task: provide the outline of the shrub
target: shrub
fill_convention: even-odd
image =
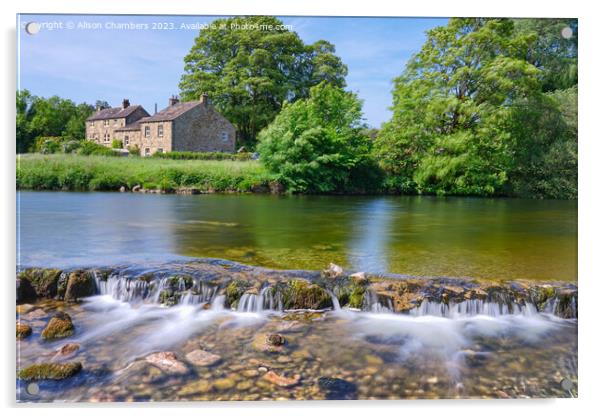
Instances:
[[[118,154],[112,150],[108,148],[93,142],[89,141],[83,141],[79,149],[78,153],[82,155],[94,155],[111,156],[115,156]]]
[[[135,156],[140,156],[140,149],[138,145],[134,145],[132,146],[128,146],[127,150],[128,150],[130,155]]]
[[[114,149],[122,149],[123,147],[123,141],[118,139],[114,139],[112,142],[111,147]]]
[[[239,153],[211,152],[198,152],[176,151],[177,152],[155,153],[152,157],[164,159],[185,160],[241,160],[239,161],[247,160],[251,160],[254,154],[245,152]]]
[[[376,183],[354,183],[357,179],[363,181],[367,178],[353,172],[370,164],[370,139],[361,133],[364,127],[362,123],[361,102],[355,95],[323,82],[310,90],[310,98],[286,105],[273,122],[260,133],[258,150],[261,160],[270,171],[276,173],[290,192],[313,193],[340,192],[363,188],[376,187]]]

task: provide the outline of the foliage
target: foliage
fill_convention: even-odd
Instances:
[[[88,140],[82,141],[80,146],[78,152],[81,155],[87,156],[91,155],[114,156],[118,156],[120,155],[111,149],[104,146]]]
[[[150,158],[91,156],[58,154],[54,155],[25,154],[18,156],[17,181],[17,189],[87,191],[100,190],[115,191],[124,186],[129,189],[139,184],[146,189],[160,189],[168,192],[183,188],[195,188],[201,191],[233,192],[248,192],[257,187],[267,186],[276,179],[270,174],[256,161],[236,161],[171,160],[148,157]],[[104,148],[113,154],[111,149]]]
[[[118,139],[113,139],[111,144],[111,148],[114,149],[122,149],[123,147],[123,141]]]
[[[129,145],[127,149],[131,157],[132,156],[140,156],[141,152],[139,146],[137,145]]]
[[[535,35],[535,41],[528,50],[526,60],[541,70],[540,77],[542,85],[542,91],[548,92],[570,88],[577,84],[578,29],[577,19],[516,19],[515,26],[517,33],[530,34]],[[560,34],[564,28],[570,28],[573,35],[566,39]]]
[[[431,29],[423,48],[411,59],[402,75],[396,79],[393,94],[393,119],[384,125],[376,141],[376,155],[389,176],[384,185],[394,192],[475,195],[515,195],[530,187],[518,186],[517,180],[529,180],[527,172],[538,171],[543,182],[551,174],[549,162],[553,154],[570,150],[575,157],[564,166],[567,172],[576,167],[576,148],[563,145],[564,130],[556,129],[565,122],[554,98],[542,93],[542,71],[526,59],[537,44],[537,33],[515,29],[513,21],[506,19],[472,19],[451,19],[448,25]],[[557,188],[563,187],[564,180],[555,180],[551,188],[539,185],[536,197],[566,195]],[[534,149],[538,150],[537,156],[528,156]]]
[[[249,16],[215,20],[211,26],[201,30],[185,60],[185,72],[181,79],[180,87],[184,100],[197,100],[202,93],[207,93],[218,110],[236,126],[239,142],[253,149],[256,134],[271,122],[280,110],[284,101],[292,102],[298,99],[307,97],[311,87],[323,81],[344,87],[347,68],[335,54],[334,45],[322,40],[306,46],[297,34],[286,29],[281,21],[274,17],[262,16]]]
[[[369,154],[370,146],[369,139],[361,134],[362,126],[361,102],[355,95],[324,82],[311,89],[309,98],[285,105],[283,109],[273,122],[260,133],[258,148],[261,160],[269,171],[276,173],[280,181],[285,184],[290,192],[340,192],[351,189],[358,184],[351,180],[362,176],[352,174],[357,170],[370,164]]]
[[[33,150],[34,144],[39,137],[63,137],[69,140],[83,140],[85,136],[85,119],[93,113],[93,107],[84,103],[77,105],[73,101],[54,96],[47,98],[34,96],[27,90],[18,90],[16,97],[16,108],[17,152],[20,153]]]
[[[174,152],[156,153],[151,157],[166,159],[183,160],[251,160],[253,156],[251,153],[244,152],[238,153],[210,152],[197,152],[178,151]]]

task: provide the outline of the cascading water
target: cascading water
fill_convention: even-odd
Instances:
[[[385,313],[393,311],[393,306],[390,299],[387,299],[388,304],[389,305],[385,306],[381,304],[378,295],[374,291],[370,290],[366,290],[364,294],[362,310],[370,311],[376,313]]]
[[[488,302],[483,300],[472,299],[456,303],[451,303],[447,304],[429,301],[424,301],[416,308],[409,311],[409,314],[413,316],[432,316],[454,318],[482,315],[497,317],[505,315],[514,315],[533,316],[538,313],[534,305],[527,303],[523,305],[516,303],[511,303],[505,304],[492,302]]]
[[[265,286],[258,294],[248,293],[243,294],[238,302],[237,311],[240,312],[247,312],[258,313],[267,310],[281,311],[283,308],[282,299],[279,292],[274,293],[271,287]]]

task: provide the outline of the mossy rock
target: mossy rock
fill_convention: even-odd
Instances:
[[[347,306],[354,308],[361,309],[363,305],[364,301],[365,287],[359,286],[354,286],[349,294]]]
[[[226,304],[232,308],[236,308],[240,299],[245,292],[252,286],[250,282],[243,280],[238,280],[238,279],[230,282],[226,288],[225,294],[226,300]]]
[[[140,280],[148,284],[150,284],[155,278],[154,274],[150,273],[146,273],[138,277],[138,280]]]
[[[70,273],[67,283],[64,299],[67,301],[76,301],[84,297],[91,296],[96,293],[96,284],[92,272],[82,270],[78,270]]]
[[[167,285],[170,289],[177,290],[181,290],[180,282],[183,282],[184,286],[184,290],[188,290],[192,288],[194,284],[194,280],[191,276],[187,275],[175,275],[168,278]]]
[[[71,317],[67,314],[63,312],[57,312],[50,320],[42,332],[41,337],[45,340],[53,340],[67,337],[73,335],[74,331],[74,326],[72,322]]]
[[[69,274],[67,273],[61,273],[57,283],[57,298],[62,299],[64,299],[67,287],[68,280],[69,278]]]
[[[288,282],[282,292],[283,303],[284,309],[321,309],[329,307],[332,307],[332,300],[329,294],[321,287],[304,280],[293,280]]]
[[[16,323],[16,336],[18,339],[22,339],[26,338],[32,334],[32,328],[28,325],[20,323]]]
[[[30,281],[24,278],[17,277],[16,282],[16,299],[17,303],[25,302],[36,299],[37,295],[35,290],[31,284]]]
[[[170,289],[167,289],[160,292],[159,297],[159,303],[160,303],[166,306],[173,306],[177,305],[180,299],[180,293],[176,292],[175,291]]]
[[[56,296],[57,292],[57,286],[61,271],[57,269],[30,268],[19,273],[18,278],[28,280],[31,285],[34,289],[37,296],[39,297],[52,298]]]
[[[40,380],[62,380],[74,376],[82,370],[82,364],[79,362],[70,362],[68,363],[46,363],[34,364],[19,371],[17,375],[19,379],[27,381]]]

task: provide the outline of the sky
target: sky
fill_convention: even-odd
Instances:
[[[75,101],[93,103],[103,99],[113,106],[120,106],[123,98],[128,98],[132,104],[142,104],[152,115],[156,103],[160,110],[166,106],[170,96],[179,92],[178,84],[184,71],[184,57],[189,51],[201,27],[218,17],[195,16],[26,15],[17,16],[19,30],[17,39],[18,89],[29,89],[32,94],[44,97],[55,95]],[[362,99],[365,122],[372,127],[378,127],[390,118],[392,80],[402,72],[408,59],[419,50],[426,37],[425,30],[448,23],[446,18],[347,18],[325,17],[280,17],[284,24],[289,25],[308,44],[324,38],[335,45],[337,54],[348,67],[347,89],[356,93]],[[37,34],[31,35],[26,32],[25,25],[30,22],[37,22],[40,28]],[[123,28],[124,23],[138,24],[138,28]]]

